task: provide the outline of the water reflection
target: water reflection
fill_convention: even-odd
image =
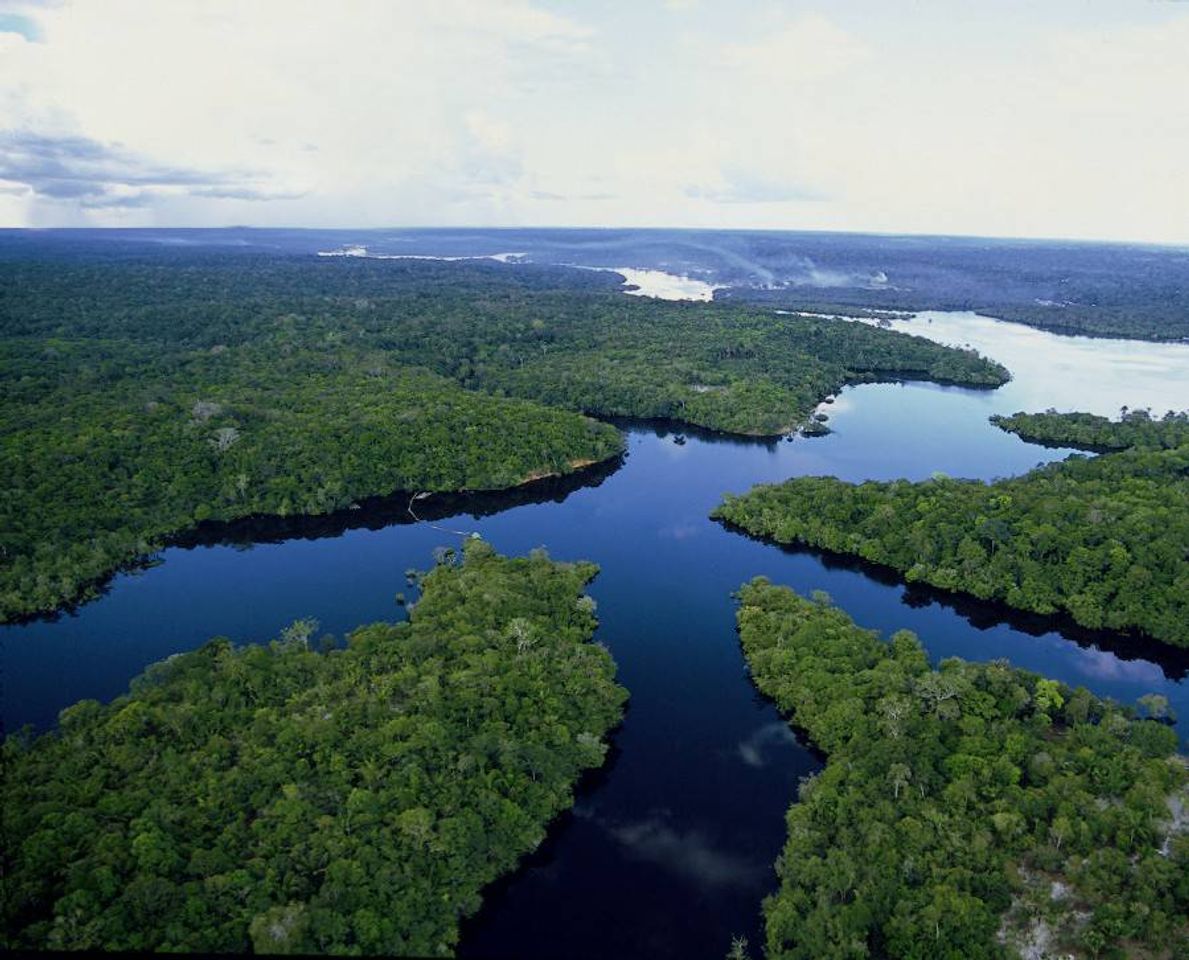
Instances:
[[[763,767],[773,759],[773,754],[777,752],[768,748],[796,741],[795,736],[787,723],[779,721],[761,725],[738,745],[738,752],[744,763],[752,767]]]
[[[1019,610],[964,594],[945,591],[928,584],[919,583],[907,584],[896,570],[854,557],[808,546],[781,544],[749,533],[731,523],[720,521],[724,528],[789,555],[811,556],[826,570],[852,571],[886,587],[901,589],[901,601],[906,608],[923,611],[934,609],[953,611],[976,631],[986,633],[1005,628],[1009,633],[1037,638],[1055,638],[1065,647],[1072,641],[1086,654],[1086,661],[1100,664],[1096,669],[1083,671],[1089,675],[1142,678],[1150,683],[1166,680],[1179,683],[1189,677],[1189,649],[1177,648],[1140,635],[1093,629],[1078,624],[1067,613],[1042,614]],[[963,653],[969,659],[992,659],[993,653]],[[1130,670],[1125,667],[1127,661],[1135,664]],[[1103,661],[1110,661],[1114,666],[1106,667]]]
[[[523,506],[553,503],[559,504],[577,490],[598,487],[624,464],[624,456],[617,456],[567,475],[539,479],[508,490],[459,493],[436,493],[429,496],[402,491],[381,497],[362,498],[353,507],[318,516],[301,515],[295,516],[257,515],[226,522],[206,521],[172,540],[170,545],[184,549],[224,545],[248,547],[265,543],[279,543],[295,539],[313,540],[338,537],[350,530],[364,529],[376,531],[390,526],[434,522],[467,516],[476,520]]]
[[[718,846],[698,829],[683,831],[672,826],[672,810],[662,809],[642,820],[600,824],[611,838],[623,846],[628,858],[653,862],[704,887],[731,886],[757,890],[766,885],[771,869],[770,863],[745,859],[733,853],[730,848]]]

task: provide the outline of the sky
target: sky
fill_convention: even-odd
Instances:
[[[834,230],[1122,240],[1189,245],[1189,2],[1185,0],[833,0],[829,3],[768,0],[317,0],[0,0],[0,226],[643,226]]]

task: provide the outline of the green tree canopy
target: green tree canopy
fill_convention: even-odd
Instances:
[[[769,958],[999,958],[1049,929],[1053,953],[1140,944],[1154,956],[1189,948],[1189,837],[1182,822],[1173,833],[1173,808],[1188,801],[1186,765],[1171,727],[1001,662],[973,664],[950,658],[933,671],[915,637],[903,630],[884,643],[822,597],[812,601],[758,577],[740,589],[739,636],[756,685],[829,756],[824,771],[803,783],[788,816],[788,841],[776,865],[781,887],[764,904]]]

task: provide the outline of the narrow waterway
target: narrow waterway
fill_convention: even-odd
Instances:
[[[1115,412],[1122,403],[1161,410],[1189,405],[1189,366],[1173,346],[1058,337],[960,314],[906,320],[905,329],[976,346],[1010,366],[1017,378],[999,391],[974,391],[924,384],[878,384],[846,389],[826,410],[833,433],[823,438],[749,443],[648,424],[628,424],[629,450],[621,465],[509,495],[441,503],[447,523],[405,523],[402,501],[379,501],[334,517],[208,529],[190,545],[167,549],[153,569],[117,577],[106,595],[69,616],[1,629],[5,726],[50,725],[61,708],[82,697],[111,698],[148,663],[221,634],[242,641],[266,641],[296,617],[315,616],[325,631],[342,634],[360,623],[401,616],[394,600],[408,568],[429,566],[433,548],[460,539],[440,528],[479,532],[502,552],[518,554],[543,544],[556,559],[593,559],[603,570],[590,589],[599,606],[599,639],[610,647],[632,699],[609,764],[582,787],[576,808],[555,825],[546,844],[518,873],[491,891],[480,914],[464,929],[463,956],[722,957],[735,934],[760,943],[759,903],[776,882],[771,866],[784,840],[784,814],[800,778],[820,766],[750,685],[734,633],[731,591],[758,573],[801,590],[824,589],[862,625],[885,630],[915,629],[933,657],[1006,658],[1016,664],[1128,702],[1147,692],[1164,693],[1183,718],[1189,718],[1188,655],[1079,631],[1057,621],[1024,617],[902,586],[875,570],[752,541],[707,519],[722,493],[803,474],[831,474],[849,480],[929,477],[934,471],[986,479],[1020,473],[1070,452],[1029,445],[988,425],[990,413],[1057,408]]]

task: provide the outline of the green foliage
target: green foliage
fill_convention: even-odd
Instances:
[[[821,397],[847,381],[899,375],[995,386],[1007,379],[1004,369],[971,353],[854,324],[792,318],[728,307],[646,302],[607,291],[588,272],[395,262],[331,262],[309,258],[174,253],[154,259],[0,260],[0,467],[6,479],[0,501],[0,618],[30,613],[88,595],[96,581],[199,521],[265,514],[325,513],[367,496],[406,490],[495,490],[611,457],[623,448],[618,432],[576,412],[678,418],[720,430],[771,435],[792,429]]]
[[[1044,918],[1067,950],[1088,936],[1102,947],[1141,942],[1158,952],[1189,933],[1189,836],[1169,836],[1170,798],[1189,781],[1172,729],[1158,722],[1136,719],[1116,706],[1000,662],[975,665],[951,658],[932,671],[916,637],[902,630],[885,643],[822,598],[812,602],[759,577],[742,588],[738,621],[741,643],[757,686],[828,754],[826,770],[804,783],[788,815],[788,842],[777,863],[781,886],[764,904],[768,957],[813,960],[857,957],[972,958],[1005,956],[999,931],[1011,942],[1028,938],[1037,917]],[[1069,889],[1055,900],[1053,880]]]
[[[581,593],[596,567],[553,563],[540,552],[528,559],[502,559],[483,541],[470,540],[461,564],[441,563],[427,575],[411,622],[360,627],[345,648],[321,654],[309,649],[310,624],[301,624],[268,647],[235,648],[224,638],[152,666],[109,706],[86,700],[62,711],[60,730],[31,742],[12,736],[4,743],[2,910],[5,948],[334,953],[449,955],[456,940],[459,919],[478,908],[480,890],[542,842],[548,821],[572,803],[572,787],[581,771],[604,762],[604,736],[619,722],[625,697],[606,649],[588,642],[596,622]]]
[[[1017,413],[1010,416],[991,416],[991,421],[1002,429],[1016,434],[1026,440],[1045,444],[1077,447],[1094,451],[1114,451],[1137,447],[1172,449],[1189,444],[1189,412],[1168,411],[1161,419],[1153,419],[1147,410],[1129,411],[1124,407],[1120,420],[1113,421],[1105,417],[1084,413],[1058,413],[1053,410],[1038,414]]]
[[[1172,645],[1189,646],[1189,564],[1185,563],[1189,533],[1189,444],[1163,450],[1164,429],[1174,436],[1183,426],[1178,417],[1157,428],[1123,428],[1124,436],[1146,438],[1127,450],[1091,459],[1079,456],[1034,470],[1024,476],[988,484],[937,477],[917,484],[906,481],[848,484],[833,478],[796,478],[774,486],[758,486],[744,496],[727,498],[714,515],[758,535],[848,554],[901,571],[906,579],[1044,614],[1065,610],[1079,623],[1092,628],[1140,631]]]

